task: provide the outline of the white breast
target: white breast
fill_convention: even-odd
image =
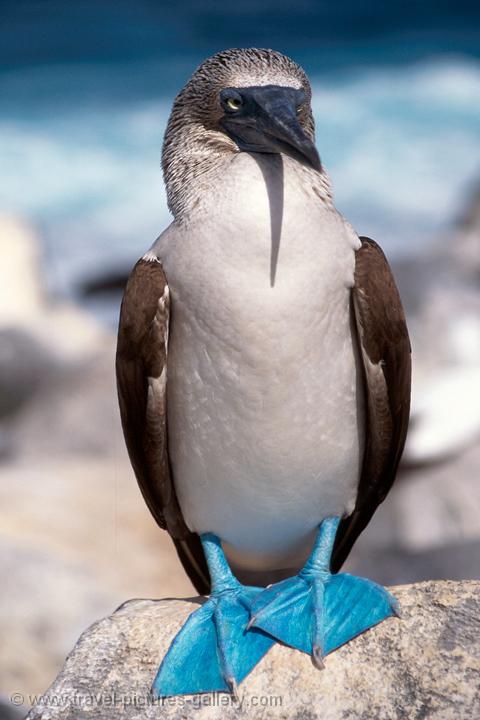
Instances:
[[[297,563],[319,522],[326,516],[352,510],[356,495],[363,440],[363,404],[356,350],[352,337],[349,305],[354,265],[354,251],[360,242],[338,214],[301,185],[293,160],[281,164],[279,156],[264,156],[261,169],[251,156],[241,153],[234,162],[221,194],[210,195],[210,204],[182,228],[172,227],[161,240],[157,249],[165,266],[172,297],[172,318],[167,378],[169,443],[176,489],[186,522],[192,530],[219,534],[235,564],[253,569],[278,568]],[[272,248],[280,239],[275,284],[271,286]]]

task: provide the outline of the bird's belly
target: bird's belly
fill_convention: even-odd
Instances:
[[[316,527],[324,517],[352,511],[355,500],[363,442],[363,415],[356,350],[351,331],[347,289],[341,289],[328,312],[313,308],[301,317],[257,308],[233,308],[232,316],[240,320],[234,332],[224,316],[216,326],[206,328],[180,307],[174,309],[175,321],[169,356],[168,395],[169,443],[177,494],[187,525],[196,532],[215,532],[223,541],[229,557],[236,566],[259,570],[299,566],[306,555]]]

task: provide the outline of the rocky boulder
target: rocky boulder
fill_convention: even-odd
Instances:
[[[187,617],[202,602],[201,598],[186,600],[133,600],[124,604],[112,615],[95,624],[82,635],[54,683],[28,715],[28,720],[111,720],[120,718],[124,720],[239,718],[294,718],[298,720],[377,720],[427,718],[460,720],[480,717],[480,581],[455,582],[443,581],[422,583],[391,588],[400,603],[402,617],[389,619],[327,657],[324,671],[316,670],[307,656],[284,646],[275,645],[240,687],[238,701],[223,693],[158,700],[150,695],[151,682],[171,640]]]

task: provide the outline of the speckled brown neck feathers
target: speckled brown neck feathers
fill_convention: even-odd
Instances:
[[[219,122],[223,114],[219,96],[220,91],[227,87],[237,87],[273,85],[291,86],[306,92],[307,100],[299,118],[305,133],[314,140],[314,122],[310,107],[311,89],[307,76],[300,66],[285,56],[275,51],[258,49],[234,49],[219,53],[205,61],[195,72],[186,85],[176,97],[166,131],[162,159],[169,208],[178,220],[195,205],[200,180],[205,179],[240,150],[237,146],[220,127]]]

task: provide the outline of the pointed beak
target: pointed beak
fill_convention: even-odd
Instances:
[[[231,138],[241,150],[249,152],[272,153],[286,153],[300,162],[306,163],[317,171],[321,171],[322,167],[318,152],[314,144],[304,131],[298,117],[298,109],[306,102],[305,92],[294,88],[278,86],[256,87],[244,88],[228,88],[221,92],[221,100],[225,113],[219,122],[222,128]]]

